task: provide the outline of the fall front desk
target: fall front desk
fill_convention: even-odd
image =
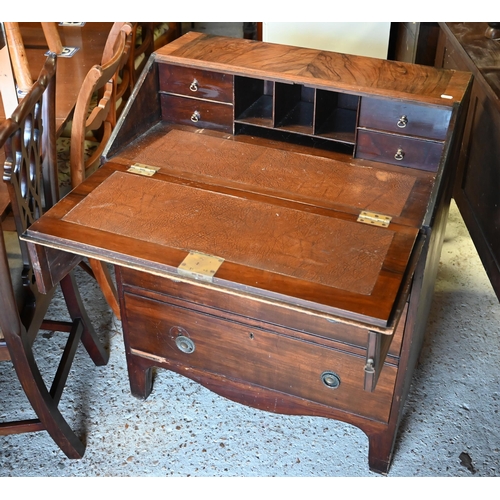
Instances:
[[[152,389],[151,367],[162,367],[179,373],[232,400],[271,412],[329,417],[360,427],[369,437],[369,466],[374,472],[388,472],[398,425],[425,329],[448,210],[452,174],[462,128],[462,105],[470,82],[468,73],[253,41],[189,33],[153,54],[105,153],[102,167],[30,227],[26,234],[41,289],[75,264],[77,254],[115,264],[131,390],[136,397],[146,398]]]

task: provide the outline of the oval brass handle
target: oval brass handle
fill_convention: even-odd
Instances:
[[[199,121],[201,117],[199,111],[195,111],[191,116],[191,121],[195,123]]]
[[[326,371],[322,373],[321,378],[322,381],[325,386],[331,389],[337,389],[340,385],[341,381],[339,376],[335,373],[331,371]]]
[[[408,119],[406,115],[402,115],[399,119],[397,123],[397,126],[400,128],[405,128],[408,122]]]
[[[195,345],[193,341],[188,337],[180,335],[175,340],[175,342],[178,348],[183,352],[187,354],[192,354],[195,350]]]
[[[405,155],[404,151],[400,148],[399,148],[394,156],[394,158],[398,161],[399,161],[403,160]]]
[[[198,91],[199,87],[197,80],[195,79],[190,85],[189,87],[192,92],[194,92]]]

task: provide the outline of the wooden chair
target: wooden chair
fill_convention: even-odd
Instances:
[[[71,184],[74,188],[99,167],[101,155],[116,124],[116,92],[117,86],[116,77],[119,70],[125,63],[126,58],[127,38],[132,28],[130,23],[115,23],[111,31],[103,53],[103,59],[101,65],[97,65],[90,69],[83,83],[77,99],[72,123],[70,152],[71,174]],[[87,158],[85,142],[90,138],[99,144]],[[91,102],[94,96],[98,96],[95,107],[91,107]],[[121,25],[117,31],[116,24]]]
[[[57,180],[55,164],[50,162],[55,155],[54,146],[55,77],[56,55],[50,54],[38,79],[11,116],[0,125],[0,146],[5,148],[4,178],[8,186],[17,232],[0,231],[0,360],[11,360],[23,389],[37,416],[30,420],[0,423],[0,435],[46,430],[65,454],[70,458],[82,458],[85,446],[72,430],[59,410],[58,406],[80,339],[95,365],[105,365],[108,360],[108,354],[99,342],[84,307],[72,274],[65,274],[60,284],[71,322],[49,321],[45,317],[56,287],[43,294],[38,291],[26,246],[18,237],[53,201],[49,183]],[[51,388],[46,387],[31,347],[40,329],[69,333],[62,357],[58,345],[55,351],[61,358]]]
[[[60,176],[69,171],[69,175],[71,186],[59,186],[63,195],[70,187],[74,188],[99,167],[102,153],[116,124],[116,106],[119,87],[117,82],[118,72],[124,67],[128,56],[129,38],[132,28],[131,23],[114,23],[107,40],[103,53],[101,65],[95,65],[90,69],[85,78],[78,96],[71,125],[70,139],[62,137],[58,139],[58,151]],[[120,311],[116,287],[106,265],[98,260],[89,259],[89,264],[106,300],[112,309],[117,318],[120,319]],[[69,150],[69,167],[67,160]]]

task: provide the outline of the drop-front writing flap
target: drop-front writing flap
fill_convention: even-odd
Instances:
[[[106,251],[112,251],[112,260],[142,259],[150,261],[141,265],[176,274],[178,266],[191,250],[217,256],[225,260],[213,277],[213,283],[259,296],[280,300],[287,304],[309,307],[358,320],[368,320],[381,327],[387,325],[418,230],[394,224],[389,228],[374,227],[357,222],[357,217],[326,210],[313,211],[282,205],[271,198],[258,199],[168,182],[158,173],[152,178],[121,172],[114,172],[62,217],[65,237],[68,242],[74,237],[82,242],[90,253],[98,234],[101,247],[112,241]]]

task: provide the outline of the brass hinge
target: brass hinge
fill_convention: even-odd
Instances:
[[[362,223],[369,224],[381,227],[388,227],[392,219],[392,217],[385,215],[378,214],[373,212],[361,211],[358,217],[357,221]]]
[[[147,165],[139,163],[135,163],[128,168],[127,171],[133,173],[146,176],[152,176],[161,168],[157,167],[154,167]]]
[[[213,277],[225,259],[195,251],[190,251],[189,253],[178,267],[178,274],[186,276],[199,280],[212,282]]]

